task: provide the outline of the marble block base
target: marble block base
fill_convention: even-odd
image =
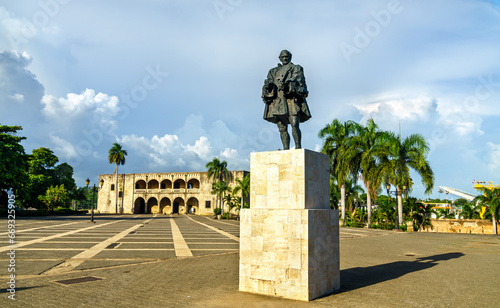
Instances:
[[[339,223],[338,210],[331,210],[329,206],[329,181],[328,156],[315,152],[301,149],[286,151],[251,153],[251,209],[242,209],[240,219],[240,267],[239,290],[242,291],[306,301],[331,293],[340,288],[339,239]]]

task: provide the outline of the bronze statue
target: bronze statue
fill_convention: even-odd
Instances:
[[[290,149],[290,137],[288,133],[288,123],[292,128],[292,135],[294,139],[296,149],[301,149],[301,132],[299,128],[299,123],[307,121],[311,116],[306,100],[308,93],[302,66],[291,63],[292,54],[288,50],[284,50],[280,53],[279,58],[282,63],[270,70],[265,81],[262,90],[262,98],[265,104],[264,119],[278,125],[284,150]]]

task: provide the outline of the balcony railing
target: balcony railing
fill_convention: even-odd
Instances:
[[[158,189],[154,188],[156,189],[135,189],[135,193],[199,193],[200,191],[200,189],[198,188],[186,189],[185,188],[179,189]]]

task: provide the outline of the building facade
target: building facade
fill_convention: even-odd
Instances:
[[[185,214],[212,215],[216,205],[216,196],[211,193],[213,180],[208,177],[207,172],[182,172],[178,173],[156,173],[118,174],[118,186],[115,174],[105,174],[99,175],[99,182],[103,181],[103,186],[99,189],[97,209],[98,213],[161,214]],[[249,172],[245,171],[230,171],[232,177],[228,184],[231,188],[237,185],[235,179],[242,179]],[[116,191],[118,189],[118,197]]]

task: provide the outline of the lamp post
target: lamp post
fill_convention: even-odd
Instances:
[[[94,183],[93,185],[93,193],[92,200],[91,215],[91,219],[90,223],[95,223],[94,218],[94,205],[95,193],[96,187]],[[88,189],[90,182],[89,178],[88,177],[86,180],[86,185]],[[100,181],[100,187],[101,189],[104,183],[104,181],[102,178]]]

